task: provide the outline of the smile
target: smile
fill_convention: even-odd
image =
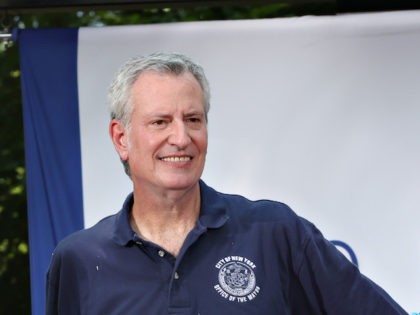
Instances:
[[[191,160],[193,158],[185,156],[184,156],[182,157],[166,157],[159,159],[166,162],[186,162]]]

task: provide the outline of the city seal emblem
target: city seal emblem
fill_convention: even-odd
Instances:
[[[240,303],[247,302],[254,299],[258,295],[260,288],[258,287],[254,270],[257,266],[250,260],[241,256],[228,256],[218,261],[218,262],[215,266],[218,271],[218,283],[213,287],[221,296],[230,301],[235,301]]]

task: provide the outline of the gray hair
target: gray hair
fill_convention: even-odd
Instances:
[[[124,126],[129,127],[130,123],[133,106],[131,99],[131,90],[138,77],[143,73],[149,71],[167,74],[180,75],[187,73],[191,73],[201,86],[203,93],[203,101],[206,118],[210,107],[210,91],[209,84],[205,75],[203,68],[184,55],[176,53],[164,53],[160,52],[144,56],[135,57],[128,60],[119,70],[109,88],[108,99],[109,111],[111,119],[116,119],[122,122]]]
[[[209,84],[202,67],[194,62],[186,56],[178,53],[165,53],[159,52],[148,55],[135,57],[128,60],[119,70],[109,88],[108,95],[108,107],[111,119],[119,120],[126,128],[130,128],[131,118],[133,108],[131,92],[133,86],[137,79],[142,73],[151,71],[166,74],[181,75],[185,73],[191,73],[200,84],[203,94],[203,102],[206,121],[208,112],[210,108],[210,89]],[[131,178],[131,174],[128,161],[121,160],[127,175]]]

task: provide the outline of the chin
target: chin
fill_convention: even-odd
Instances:
[[[172,178],[165,181],[164,182],[163,186],[167,187],[168,189],[175,190],[181,190],[188,189],[192,187],[199,182],[199,178],[190,178],[176,179]]]

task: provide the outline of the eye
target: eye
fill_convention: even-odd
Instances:
[[[198,130],[199,129],[202,127],[202,122],[203,120],[201,116],[191,116],[186,118],[186,123],[189,127],[189,128]]]
[[[205,117],[204,113],[198,112],[196,113],[191,113],[188,115],[186,115],[185,119],[186,123],[194,126],[198,126],[202,124],[204,122],[205,118]]]
[[[156,119],[151,122],[151,126],[155,128],[164,128],[168,123],[168,121],[164,119]]]
[[[195,123],[199,123],[201,122],[201,118],[195,117],[191,117],[187,119],[188,122]]]
[[[157,125],[160,126],[158,125],[163,125],[164,124],[164,120],[157,120],[152,123],[152,124]]]

